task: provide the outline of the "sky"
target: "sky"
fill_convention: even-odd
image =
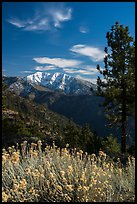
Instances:
[[[2,74],[8,76],[24,76],[38,72],[59,72],[64,73],[96,83],[96,80],[99,73],[96,67],[98,63],[103,70],[104,64],[103,60],[105,54],[104,49],[107,45],[106,33],[110,31],[111,27],[117,21],[124,26],[128,26],[130,35],[135,38],[135,2],[3,2],[2,5]]]

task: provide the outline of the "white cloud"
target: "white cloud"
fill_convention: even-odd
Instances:
[[[61,22],[70,20],[71,18],[72,10],[70,7],[69,9],[61,10],[53,10],[50,12],[54,22],[54,26],[57,27],[61,27]]]
[[[23,22],[23,21],[16,19],[12,19],[8,20],[9,23],[19,28],[22,28],[23,30],[30,31],[42,31],[51,29],[49,27],[48,20],[44,18],[45,19],[39,19],[39,21],[32,20],[32,21],[27,20]]]
[[[94,70],[91,70],[87,71],[89,70],[77,69],[78,70],[74,69],[68,69],[64,68],[63,70],[67,73],[76,73],[74,74],[78,73],[76,74],[89,75],[95,75],[96,74],[96,70],[92,69]]]
[[[82,62],[78,60],[69,59],[59,58],[53,58],[45,57],[42,57],[38,58],[33,58],[33,60],[41,64],[48,64],[56,66],[62,68],[71,67],[75,67],[79,66]]]
[[[36,66],[34,69],[38,71],[41,71],[54,70],[58,68],[56,67],[53,65],[54,66],[50,65],[48,66]]]
[[[33,71],[23,70],[25,71],[20,71],[20,73],[33,73]]]
[[[105,54],[106,53],[98,48],[94,47],[81,44],[77,44],[79,45],[75,45],[69,50],[71,51],[79,54],[82,55],[90,57],[92,61],[102,61],[104,58]]]
[[[88,33],[88,28],[81,26],[80,25],[79,31],[82,33]]]
[[[73,74],[77,72],[77,69],[69,68],[63,68],[63,69],[66,73]]]
[[[96,84],[97,76],[100,75],[98,69],[97,71],[96,67],[88,65],[83,65],[83,68],[82,69],[78,68],[63,68],[63,69],[66,73],[75,75],[75,77],[77,77],[81,79],[89,81],[95,84]],[[101,70],[103,70],[102,67]]]
[[[15,18],[11,18],[11,19],[6,20],[11,24],[19,28],[21,28],[25,27],[26,23],[16,18],[15,20]]]
[[[50,30],[51,28],[50,22],[48,18],[48,17],[39,16],[39,15],[35,17],[31,22],[29,21],[27,25],[24,29],[24,30],[29,31],[41,31]]]
[[[72,9],[70,8],[63,8],[65,7],[60,8],[56,7],[58,8],[53,7],[49,9],[44,7],[42,11],[42,9],[37,11],[37,13],[33,16],[35,17],[30,17],[30,18],[25,20],[21,20],[17,18],[11,18],[7,20],[9,23],[17,27],[27,31],[41,31],[50,30],[54,28],[61,28],[63,22],[71,20],[72,14]]]

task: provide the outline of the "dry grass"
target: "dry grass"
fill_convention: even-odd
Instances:
[[[108,157],[104,152],[100,151],[98,157],[94,154],[90,155],[84,154],[82,150],[78,151],[75,149],[71,150],[71,155],[68,145],[63,149],[57,148],[53,143],[53,146],[46,146],[42,152],[41,147],[41,141],[36,142],[38,144],[32,143],[29,148],[25,140],[21,145],[21,151],[13,146],[8,148],[8,150],[3,149],[2,162],[2,201],[5,202],[124,202],[131,202],[135,201],[135,158],[129,156],[127,165],[123,167],[120,161],[115,162],[110,161]]]

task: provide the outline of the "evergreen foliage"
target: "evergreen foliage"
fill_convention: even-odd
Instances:
[[[128,26],[125,27],[117,22],[112,26],[111,31],[106,33],[107,42],[107,46],[104,51],[105,51],[104,63],[105,65],[103,71],[101,70],[99,65],[97,65],[97,68],[102,76],[103,76],[104,80],[103,80],[98,76],[97,82],[98,86],[98,95],[103,96],[105,99],[104,105],[106,113],[106,116],[110,122],[110,126],[115,126],[121,129],[121,150],[124,154],[126,151],[127,123],[129,115],[134,115],[135,97],[135,42],[133,38],[129,35]]]
[[[88,125],[85,125],[85,127],[81,127],[77,125],[71,120],[52,112],[48,108],[43,105],[38,104],[28,99],[23,98],[7,90],[4,94],[5,102],[5,109],[2,113],[2,142],[3,148],[10,145],[14,145],[23,141],[26,140],[29,142],[34,142],[38,140],[42,140],[44,144],[45,143],[51,145],[54,141],[56,145],[62,148],[68,143],[71,148],[80,148],[84,151],[91,153],[96,152],[100,149],[100,143],[96,140],[100,141],[99,137],[91,131]]]
[[[109,155],[114,156],[120,153],[120,144],[118,142],[116,137],[114,137],[111,133],[110,135],[104,138],[102,142],[102,150],[108,154]]]

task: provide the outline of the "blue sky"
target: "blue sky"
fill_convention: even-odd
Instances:
[[[25,76],[39,71],[54,72],[62,72],[74,76],[95,82],[99,72],[95,68],[98,63],[103,68],[104,47],[107,46],[106,32],[110,31],[111,27],[117,21],[125,26],[128,26],[130,34],[133,38],[135,35],[135,2],[2,2],[2,66],[3,74],[9,76]]]

